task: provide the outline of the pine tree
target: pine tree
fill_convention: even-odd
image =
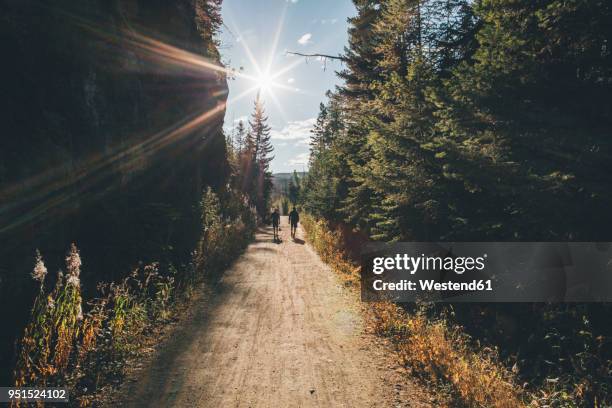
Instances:
[[[256,179],[256,168],[255,164],[256,150],[256,144],[254,136],[250,129],[247,130],[242,121],[239,124],[242,133],[244,134],[243,139],[242,148],[239,155],[238,164],[239,169],[237,184],[239,189],[250,201],[251,205],[255,205],[255,199],[256,197],[254,180]]]
[[[198,32],[204,43],[208,45],[207,50],[210,56],[217,58],[221,57],[218,50],[220,43],[217,36],[223,23],[221,14],[222,2],[224,0],[194,0],[195,14],[195,21]]]
[[[439,205],[433,194],[435,186],[434,180],[438,171],[433,153],[423,148],[431,136],[431,108],[426,100],[425,91],[431,82],[431,64],[426,60],[428,51],[424,44],[424,28],[428,23],[423,14],[423,2],[407,0],[389,0],[385,5],[380,20],[374,29],[379,42],[376,49],[381,56],[378,66],[382,80],[375,82],[373,87],[376,97],[372,117],[373,125],[368,137],[368,143],[372,152],[364,173],[366,182],[379,198],[371,211],[373,220],[372,235],[375,239],[392,240],[408,239],[435,233],[430,224],[438,217],[436,210]]]
[[[612,151],[607,137],[612,119],[612,59],[609,45],[612,40],[612,8],[607,2],[572,0],[382,0],[378,1],[354,0],[358,15],[350,20],[349,42],[342,59],[347,66],[337,74],[345,81],[322,107],[313,132],[309,172],[301,199],[308,210],[333,222],[344,221],[378,239],[528,239],[573,238],[580,232],[585,238],[597,231],[597,220],[608,219],[612,199],[606,187],[612,168],[605,152]],[[576,202],[589,211],[578,216],[574,210]]]
[[[274,151],[271,141],[271,129],[267,123],[268,118],[265,114],[264,106],[258,93],[254,105],[254,110],[249,121],[249,131],[247,135],[247,161],[250,175],[249,186],[250,196],[260,215],[264,216],[268,212],[268,208],[272,185],[272,176],[269,166],[274,157],[270,155]]]
[[[342,199],[348,194],[346,189],[349,171],[345,158],[339,153],[338,146],[345,132],[344,120],[342,116],[342,110],[338,103],[341,98],[334,94],[328,93],[329,100],[327,105],[320,104],[320,112],[312,132],[311,145],[308,176],[304,182],[300,199],[307,211],[334,221],[342,221]]]
[[[241,155],[245,148],[246,136],[246,129],[243,121],[241,119],[237,125],[235,132],[234,143],[235,149],[238,155]]]
[[[353,99],[359,99],[363,98],[368,99],[370,93],[368,87],[369,82],[374,76],[377,57],[374,48],[373,33],[372,28],[378,19],[380,14],[382,0],[353,0],[354,4],[357,10],[357,16],[348,19],[350,25],[348,32],[349,37],[348,44],[344,51],[343,61],[346,65],[346,68],[338,73],[338,76],[345,81],[345,84],[339,88],[340,93]]]
[[[428,0],[424,6],[427,29],[425,36],[427,40],[431,64],[442,78],[450,76],[453,69],[463,61],[469,61],[477,48],[475,34],[478,28],[478,21],[471,6],[472,1],[466,0]]]
[[[339,209],[334,211],[334,218],[346,221],[360,229],[368,230],[370,225],[369,216],[373,202],[378,200],[366,182],[365,165],[370,157],[370,150],[366,140],[371,124],[369,118],[371,108],[369,104],[374,98],[371,84],[379,78],[377,63],[379,56],[376,50],[377,39],[373,28],[379,20],[384,2],[380,0],[353,0],[358,14],[349,20],[348,43],[344,55],[345,69],[337,74],[346,82],[343,86],[338,87],[337,94],[327,96],[342,110],[345,117],[342,121],[343,131],[337,135],[332,157],[338,166],[336,179],[326,194],[336,194],[340,202]]]
[[[316,157],[327,148],[329,147],[330,136],[327,130],[327,109],[324,103],[320,103],[318,116],[311,132],[310,147],[310,160],[316,160]]]

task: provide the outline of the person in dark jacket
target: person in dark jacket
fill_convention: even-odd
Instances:
[[[279,234],[278,234],[280,222],[280,215],[279,211],[276,207],[271,215],[274,237],[275,242],[279,240]]]
[[[289,221],[291,228],[291,237],[295,239],[295,236],[299,220],[299,214],[294,206],[292,210],[289,214]]]

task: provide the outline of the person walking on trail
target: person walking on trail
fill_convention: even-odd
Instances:
[[[292,210],[289,214],[289,220],[291,228],[291,238],[295,238],[297,228],[299,220],[299,214],[295,207],[295,205]]]
[[[279,239],[279,233],[278,235],[280,220],[280,216],[279,212],[277,208],[275,208],[271,216],[273,229],[274,237],[274,241],[278,241]]]

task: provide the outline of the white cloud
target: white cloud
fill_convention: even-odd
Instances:
[[[291,84],[295,82],[295,79],[294,78],[290,78],[286,81],[290,84]]]
[[[298,0],[286,0],[287,2],[294,3],[294,4],[298,2]]]
[[[310,131],[313,127],[316,121],[316,118],[308,118],[310,119],[295,121],[290,121],[280,130],[273,129],[271,132],[271,138],[278,140],[294,140],[298,141],[309,140],[311,135]]]
[[[311,38],[312,38],[312,34],[310,33],[306,33],[300,37],[297,42],[301,45],[306,45],[312,43]]]
[[[338,19],[334,18],[335,19],[331,19],[330,22],[332,24],[334,24],[338,22]]]
[[[288,165],[299,166],[304,166],[308,164],[309,158],[309,154],[310,153],[306,152],[305,153],[301,153],[296,156],[288,161],[287,163]]]

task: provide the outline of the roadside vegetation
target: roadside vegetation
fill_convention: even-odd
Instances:
[[[388,302],[371,302],[365,308],[375,333],[391,340],[402,363],[410,369],[412,374],[437,391],[441,402],[447,406],[486,407],[518,407],[523,406],[546,407],[607,407],[610,403],[608,375],[609,363],[602,359],[601,339],[592,341],[592,333],[585,332],[565,341],[582,344],[573,360],[576,365],[574,370],[563,370],[562,347],[554,346],[543,354],[557,353],[558,357],[556,370],[542,381],[533,380],[544,374],[539,373],[530,379],[528,373],[521,373],[517,360],[508,358],[509,352],[501,353],[503,345],[495,344],[486,340],[498,327],[480,327],[477,335],[470,334],[458,317],[456,307],[452,305],[412,304],[395,304]],[[350,238],[343,229],[331,227],[329,223],[306,214],[301,217],[309,241],[320,256],[341,278],[358,296],[359,282],[359,267],[355,259],[348,255],[352,251],[346,246]],[[558,330],[550,329],[549,337],[557,337]],[[481,310],[494,309],[493,305],[480,305]]]
[[[64,266],[55,276],[49,276],[43,255],[37,250],[31,277],[40,285],[31,310],[29,321],[17,346],[18,353],[14,377],[15,386],[68,387],[73,405],[87,406],[101,396],[96,393],[102,389],[118,385],[125,373],[126,364],[143,352],[143,344],[156,344],[151,334],[172,320],[180,309],[187,305],[194,291],[208,279],[214,279],[217,272],[223,271],[241,252],[251,240],[257,225],[269,212],[271,184],[268,166],[272,149],[269,142],[269,130],[262,105],[258,99],[255,103],[253,118],[246,130],[241,123],[236,138],[228,137],[225,148],[230,172],[227,186],[216,191],[209,187],[205,188],[197,209],[200,232],[188,262],[178,265],[171,262],[140,263],[124,278],[115,282],[98,282],[96,294],[90,298],[84,298],[81,281],[82,264],[80,251],[74,243],[70,247]]]
[[[129,297],[128,305],[135,304],[133,283],[120,283],[141,263],[138,281],[146,269],[157,273],[150,276],[147,292],[160,292],[156,301],[146,307],[146,314],[164,316],[167,300],[173,298],[182,275],[186,274],[202,234],[200,203],[208,188],[218,195],[222,206],[232,202],[229,185],[231,173],[222,127],[228,80],[219,70],[202,69],[202,65],[221,65],[216,38],[221,25],[221,0],[182,0],[129,5],[125,2],[59,0],[50,7],[33,0],[25,0],[4,5],[1,29],[6,62],[1,68],[3,76],[11,79],[2,93],[4,137],[0,138],[0,260],[0,323],[0,384],[12,384],[24,330],[43,342],[37,362],[36,379],[28,380],[28,374],[19,375],[18,381],[34,382],[67,370],[73,357],[65,345],[71,339],[85,334],[90,301],[116,290],[118,298]],[[84,262],[81,275],[69,274],[64,257],[74,242]],[[48,272],[43,285],[29,278],[37,249]],[[51,320],[56,329],[29,327],[34,297],[38,297],[33,318]],[[114,285],[103,294],[98,290],[99,283]],[[52,351],[59,335],[63,352]],[[75,312],[79,295],[82,299],[82,314]],[[111,294],[110,305],[90,308],[116,307]],[[22,360],[23,373],[32,373]],[[223,207],[224,224],[226,216],[233,213]],[[62,279],[55,273],[64,270]],[[53,313],[46,306],[53,304]]]
[[[256,225],[257,215],[251,208],[235,204],[241,202],[229,192],[227,196],[234,204],[220,201],[217,194],[208,188],[203,195],[201,203],[201,236],[189,264],[178,267],[172,264],[151,263],[138,265],[121,281],[110,283],[99,283],[97,296],[89,299],[83,298],[80,278],[83,266],[78,248],[73,243],[65,260],[65,269],[50,277],[42,255],[38,252],[31,276],[40,286],[31,311],[30,320],[18,345],[18,353],[14,386],[69,387],[72,405],[77,406],[89,406],[103,387],[117,385],[124,375],[127,363],[143,352],[143,344],[155,344],[155,340],[151,341],[151,334],[174,318],[178,310],[187,303],[198,286],[228,265],[250,241]]]
[[[348,42],[338,74],[344,83],[328,93],[313,130],[308,174],[302,184],[299,205],[316,220],[309,232],[314,247],[339,270],[350,271],[361,241],[467,242],[498,241],[610,241],[612,194],[611,143],[612,111],[608,95],[612,93],[611,25],[612,8],[607,2],[506,0],[391,0],[355,1],[356,15],[349,19]],[[379,306],[381,331],[394,337],[409,366],[431,378],[443,378],[466,405],[493,406],[516,401],[544,406],[606,407],[612,405],[612,308],[610,304],[495,303],[477,304]],[[326,244],[345,252],[340,256]]]

